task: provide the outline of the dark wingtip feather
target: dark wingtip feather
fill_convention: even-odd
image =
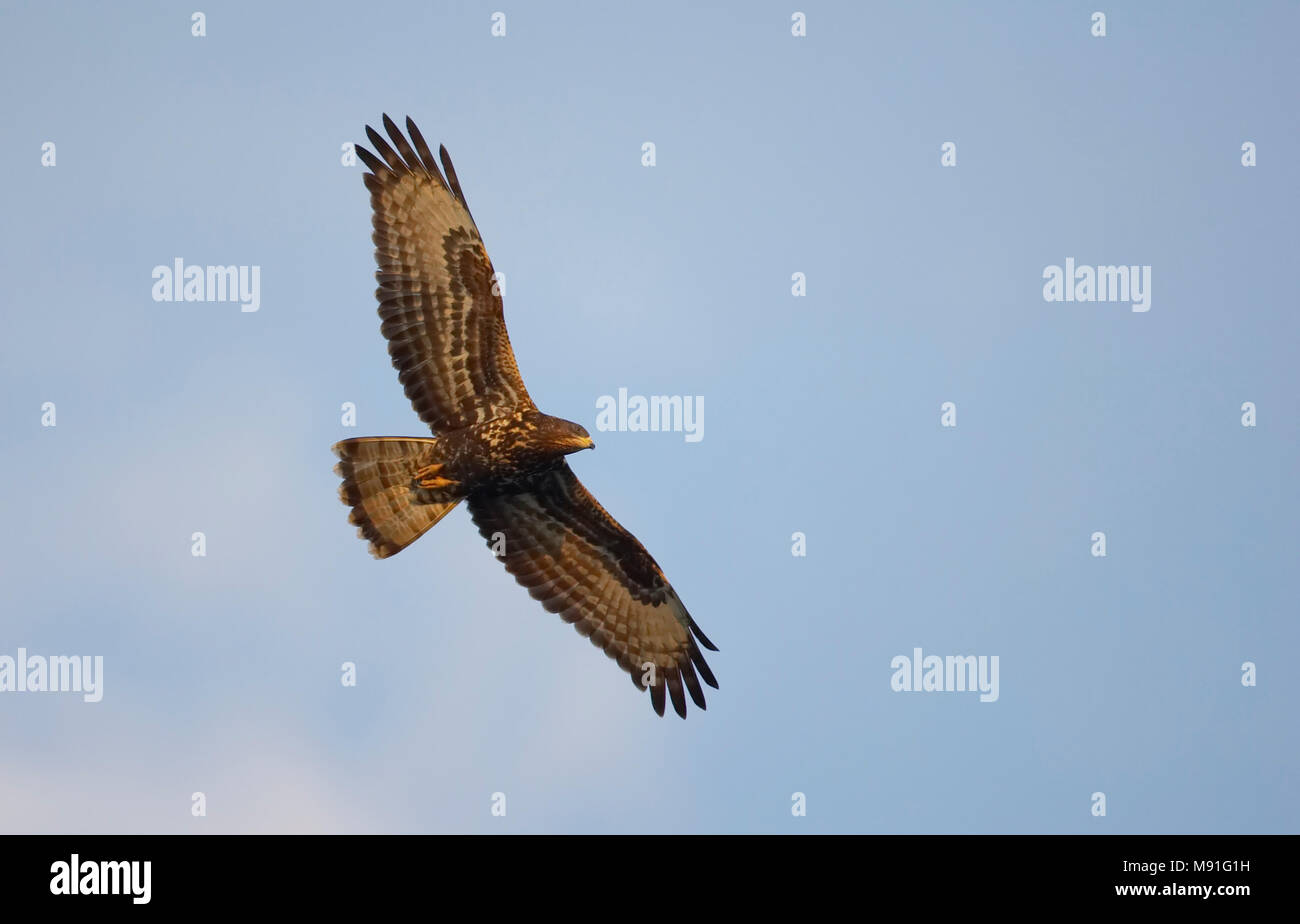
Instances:
[[[686,660],[681,667],[681,673],[683,681],[695,705],[702,710],[707,709],[705,698],[697,676],[690,661]]]
[[[697,645],[691,644],[690,651],[691,660],[701,676],[707,684],[715,689],[719,688],[718,683]]]
[[[667,673],[667,684],[674,709],[681,718],[686,718],[686,708],[685,699],[680,672],[675,669]]]
[[[440,145],[440,158],[447,180],[453,193],[462,206],[469,212],[468,204],[462,191],[450,156],[445,146]]]
[[[406,126],[412,142],[426,172],[438,179],[439,183],[445,184],[438,169],[437,163],[425,139],[412,119],[408,116],[406,120]]]
[[[370,151],[359,143],[355,143],[354,148],[357,154],[368,168],[377,175],[391,172],[386,164]]]
[[[384,115],[384,126],[393,144],[408,170],[413,171],[422,170],[422,165],[417,155],[397,125],[388,116]]]
[[[718,651],[719,649],[705,635],[700,629],[693,619],[690,619],[690,627],[691,631],[701,643],[708,649],[712,651]]]
[[[367,124],[366,129],[367,135],[372,144],[391,170],[396,174],[404,173],[407,167],[388,142],[375,130]]]
[[[662,681],[650,686],[652,706],[657,714],[662,717],[665,710],[665,687]]]

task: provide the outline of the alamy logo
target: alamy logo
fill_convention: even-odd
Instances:
[[[1148,265],[1103,265],[1095,266],[1075,264],[1074,258],[1068,257],[1064,266],[1050,265],[1044,268],[1042,276],[1046,281],[1043,288],[1043,299],[1048,302],[1131,302],[1133,312],[1147,312],[1150,308],[1152,267]]]
[[[257,312],[260,306],[260,266],[234,265],[220,266],[184,265],[182,258],[176,257],[172,266],[158,265],[153,268],[152,277],[155,281],[152,290],[153,301],[162,302],[239,302],[242,312]]]
[[[629,395],[626,387],[619,387],[617,396],[603,395],[596,399],[596,429],[601,432],[618,431],[684,432],[685,442],[699,442],[703,437],[703,396]]]
[[[999,656],[970,655],[941,657],[936,655],[923,656],[922,648],[914,648],[912,656],[898,655],[893,658],[890,665],[895,671],[891,678],[891,689],[896,692],[980,692],[980,702],[996,702],[999,697]]]
[[[33,656],[28,656],[26,648],[18,648],[16,657],[0,654],[0,692],[81,692],[85,702],[99,702],[103,695],[103,656]]]
[[[80,860],[79,855],[74,853],[68,861],[57,861],[50,866],[51,873],[50,892],[56,895],[131,895],[134,904],[148,904],[151,898],[151,861],[104,861]]]

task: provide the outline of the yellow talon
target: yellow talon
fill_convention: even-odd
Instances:
[[[442,464],[431,464],[416,471],[417,482],[420,487],[426,489],[437,489],[456,484],[455,481],[443,477],[439,474],[442,468]]]

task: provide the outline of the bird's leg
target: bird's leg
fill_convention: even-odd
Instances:
[[[419,487],[430,490],[440,489],[458,483],[452,480],[442,477],[440,473],[443,467],[442,463],[435,463],[422,467],[416,471],[415,476]]]

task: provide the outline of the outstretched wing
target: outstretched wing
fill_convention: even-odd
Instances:
[[[718,685],[695,640],[711,650],[717,650],[701,632],[655,562],[639,541],[612,518],[580,483],[566,462],[561,462],[508,493],[471,495],[467,501],[474,521],[491,548],[501,549],[496,533],[504,535],[503,559],[507,569],[548,611],[558,613],[627,671],[639,689],[645,689],[648,678],[653,708],[663,716],[666,688],[679,715],[687,715],[683,686],[700,709],[706,708],[699,678],[716,689]]]
[[[363,179],[371,193],[381,329],[400,380],[418,415],[436,434],[469,426],[533,405],[522,382],[505,328],[502,300],[494,284],[494,272],[445,148],[439,148],[445,179],[421,134],[409,117],[406,123],[414,148],[386,114],[382,120],[393,146],[368,125],[366,131],[379,156],[358,145],[357,152],[370,171]]]

